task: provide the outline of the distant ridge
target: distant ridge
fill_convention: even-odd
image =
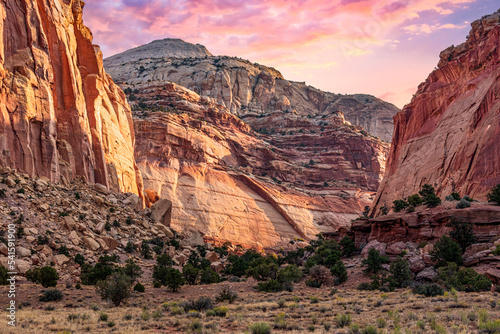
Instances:
[[[203,58],[206,56],[213,56],[204,45],[188,43],[180,39],[165,38],[167,39],[155,40],[148,44],[136,47],[110,57],[105,60],[109,64],[116,64],[139,60],[145,58]]]

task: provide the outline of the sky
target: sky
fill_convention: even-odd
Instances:
[[[278,69],[286,79],[303,82],[326,91],[345,94],[364,93],[374,95],[401,108],[410,101],[418,86],[437,65],[440,52],[451,45],[457,45],[465,41],[472,21],[499,10],[498,0],[265,0],[87,0],[84,12],[84,22],[93,32],[95,44],[100,45],[105,57],[163,38],[180,38],[188,42],[203,44],[213,55],[226,55],[242,58]]]

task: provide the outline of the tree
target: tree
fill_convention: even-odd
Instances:
[[[363,271],[367,274],[375,274],[382,269],[382,264],[388,263],[390,259],[386,256],[380,254],[380,251],[374,248],[369,249],[369,250],[367,258],[362,260],[362,265],[366,267]]]
[[[394,201],[393,202],[393,211],[396,212],[400,212],[405,209],[409,206],[408,202],[404,200],[396,200]]]
[[[198,279],[199,273],[200,270],[197,268],[192,264],[189,263],[183,267],[182,272],[183,275],[187,283],[191,285],[195,285]]]
[[[166,268],[165,277],[166,286],[173,292],[177,292],[184,283],[184,280],[182,274],[179,270],[169,267],[171,268]]]
[[[220,278],[219,274],[212,269],[210,268],[206,268],[200,271],[200,283],[203,284],[211,284],[220,282]]]
[[[435,193],[435,188],[428,184],[424,184],[421,191],[419,191],[419,193],[422,197],[424,205],[425,204],[430,208],[435,207],[441,204],[441,200]]]
[[[409,196],[407,200],[409,205],[409,206],[413,207],[417,207],[421,205],[423,202],[421,198],[418,194],[414,194],[414,195]]]
[[[499,184],[494,187],[491,190],[487,195],[488,202],[495,203],[496,205],[500,205],[500,184]]]
[[[339,243],[342,249],[342,255],[345,256],[350,256],[358,251],[358,250],[354,242],[349,236],[345,236]]]
[[[455,219],[452,219],[448,225],[454,229],[450,232],[450,237],[453,238],[460,246],[463,253],[467,247],[477,242],[477,240],[473,232],[473,228],[471,224],[467,222]]]
[[[132,282],[128,276],[123,273],[116,272],[104,280],[98,281],[96,285],[96,289],[98,293],[102,299],[111,301],[115,306],[119,306],[123,300],[129,298],[131,294],[131,290]]]
[[[57,281],[59,278],[59,276],[56,270],[56,269],[53,268],[49,266],[45,266],[40,269],[40,283],[43,287],[47,288],[48,287],[54,287],[57,285]]]
[[[435,267],[439,267],[446,266],[450,262],[456,263],[457,265],[461,265],[463,262],[460,245],[448,236],[444,236],[436,242],[430,254],[433,260],[437,262]]]
[[[136,264],[135,259],[131,258],[126,261],[126,265],[121,269],[124,274],[128,276],[131,280],[133,282],[137,281],[137,279],[141,277],[142,273],[143,273],[140,266]]]
[[[390,275],[389,279],[391,287],[395,287],[399,288],[404,286],[411,281],[411,272],[409,266],[408,260],[398,257],[398,259],[390,265]]]
[[[348,276],[346,268],[344,264],[340,259],[335,265],[330,268],[331,273],[334,278],[334,284],[336,285],[341,284],[347,281]]]
[[[249,267],[246,272],[246,275],[252,277],[257,280],[261,281],[270,278],[275,279],[279,268],[276,259],[273,257],[270,256],[266,257],[262,257],[251,260]]]

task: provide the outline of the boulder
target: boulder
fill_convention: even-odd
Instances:
[[[74,245],[77,246],[81,243],[81,240],[76,231],[73,230],[69,235],[69,238]]]
[[[105,242],[107,248],[110,250],[114,250],[119,244],[117,240],[111,237],[107,236],[106,236],[101,239]]]
[[[0,253],[6,256],[8,255],[8,248],[4,243],[0,243]]]
[[[133,210],[138,211],[142,209],[143,207],[143,202],[141,198],[137,195],[136,194],[132,194],[124,200],[123,201],[122,203],[132,208]]]
[[[69,261],[69,259],[66,255],[62,254],[57,254],[59,255],[55,255],[54,258],[53,257],[55,263],[60,266]]]
[[[108,188],[106,186],[99,183],[95,183],[97,184],[94,184],[94,188],[97,192],[107,195],[109,192]]]
[[[85,246],[86,246],[93,251],[95,251],[99,249],[100,248],[100,244],[95,240],[92,238],[88,237],[84,237],[84,242]]]
[[[16,262],[17,272],[21,274],[23,274],[27,272],[30,268],[32,264],[31,261],[17,259]]]
[[[171,223],[172,207],[172,203],[170,200],[164,199],[159,199],[151,208],[151,215],[154,221],[158,223],[162,224],[168,227],[170,227]]]
[[[215,251],[211,251],[206,253],[205,259],[209,260],[212,263],[219,261],[220,258],[218,253],[214,252]]]
[[[222,272],[224,269],[224,264],[221,262],[213,262],[212,264],[211,262],[210,268],[218,273]]]
[[[386,250],[386,254],[391,255],[400,255],[406,248],[406,243],[402,242],[395,242],[397,243],[393,243],[387,246]]]
[[[386,251],[386,246],[388,246],[384,243],[381,243],[376,240],[372,240],[364,247],[361,253],[361,255],[366,257],[367,256],[370,249],[373,248],[377,249],[380,253],[385,255]]]
[[[437,272],[435,271],[433,267],[429,267],[427,268],[426,268],[417,274],[416,279],[417,280],[433,281],[435,280],[437,276]]]
[[[158,229],[161,232],[165,234],[165,236],[171,239],[174,237],[174,233],[172,232],[170,228],[162,224],[159,223],[153,226]]]
[[[64,219],[64,224],[67,230],[68,229],[70,231],[74,230],[75,228],[76,223],[72,216],[65,216]]]
[[[180,266],[184,266],[185,262],[186,264],[187,257],[183,254],[179,254],[175,256],[174,255],[173,261]]]
[[[425,261],[422,258],[422,256],[413,256],[408,259],[410,270],[415,273],[421,272],[421,271],[425,269],[426,265]]]
[[[478,244],[474,244],[467,247],[463,255],[464,258],[467,258],[473,256],[478,253],[483,251],[488,250],[493,247],[493,243],[476,243]]]
[[[27,257],[31,257],[31,251],[29,249],[19,246],[17,247],[16,248],[16,252],[18,257],[23,258]]]

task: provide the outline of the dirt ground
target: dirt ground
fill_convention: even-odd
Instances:
[[[184,286],[179,293],[168,292],[165,287],[157,288],[147,285],[144,293],[134,292],[132,297],[119,307],[114,307],[97,296],[93,287],[84,285],[79,291],[73,287],[57,286],[64,294],[63,300],[56,302],[41,302],[37,299],[43,288],[32,284],[19,284],[17,302],[23,306],[17,310],[17,328],[7,327],[6,312],[0,323],[0,333],[218,333],[250,333],[249,326],[257,322],[266,322],[272,327],[272,333],[361,333],[366,326],[374,326],[379,333],[479,333],[478,327],[482,324],[500,319],[500,299],[497,293],[460,293],[455,297],[450,295],[428,298],[413,294],[410,290],[400,290],[389,293],[362,291],[340,287],[336,291],[331,288],[310,288],[301,283],[296,285],[293,292],[267,293],[254,291],[255,282],[251,279],[245,282],[231,283],[226,282],[212,285]],[[208,316],[205,311],[184,313],[180,305],[183,301],[201,296],[208,296],[214,299],[225,285],[231,287],[239,296],[233,304],[214,302],[214,306],[226,306],[228,310],[226,317]],[[6,287],[0,287],[1,296],[6,296]],[[351,320],[343,323],[339,320],[342,315]],[[358,325],[361,331],[355,330]]]

